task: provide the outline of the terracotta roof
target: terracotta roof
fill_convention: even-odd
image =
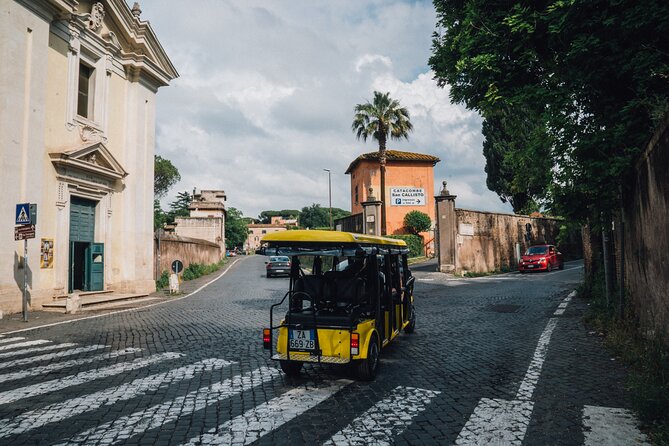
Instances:
[[[393,150],[386,150],[386,158],[388,162],[425,162],[435,164],[441,160],[439,158],[431,155],[418,153]],[[360,161],[367,160],[379,160],[379,151],[373,151],[375,152],[366,153],[359,156],[351,163],[345,173],[348,174],[353,170]]]

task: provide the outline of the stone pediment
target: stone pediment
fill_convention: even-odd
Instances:
[[[49,153],[52,162],[56,168],[74,169],[82,171],[91,176],[95,176],[102,177],[108,180],[119,180],[129,175],[107,148],[103,142],[99,141],[84,146],[69,150]]]

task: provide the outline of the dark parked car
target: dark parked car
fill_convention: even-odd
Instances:
[[[551,271],[556,268],[564,269],[564,262],[561,254],[554,245],[535,245],[528,248],[526,252],[522,256],[521,260],[518,266],[520,273],[523,273],[529,271]]]
[[[271,256],[268,262],[266,262],[266,274],[267,278],[280,275],[290,276],[291,263],[289,257],[285,256]]]

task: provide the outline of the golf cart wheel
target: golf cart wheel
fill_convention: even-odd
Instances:
[[[369,381],[373,380],[376,375],[379,363],[380,348],[376,336],[373,335],[369,343],[367,357],[366,359],[358,360],[356,374],[360,380]]]
[[[287,361],[280,361],[280,366],[282,370],[286,375],[291,376],[295,376],[299,375],[302,368],[303,364],[302,362]]]
[[[415,309],[413,304],[412,303],[409,307],[410,314],[409,315],[409,324],[404,328],[404,332],[408,334],[410,334],[414,332],[416,323],[416,316]]]

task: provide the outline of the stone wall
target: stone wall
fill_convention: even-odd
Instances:
[[[476,211],[461,209],[455,209],[456,219],[456,272],[486,272],[505,269],[515,270],[517,266],[517,256],[516,245],[519,244],[521,254],[532,244],[557,244],[560,226],[565,223],[561,220],[550,218],[535,218],[526,216]],[[581,257],[581,246],[579,240],[580,233],[572,236],[570,242],[564,246],[557,246],[566,259]],[[528,233],[526,224],[530,225]]]
[[[175,231],[176,235],[182,237],[206,240],[218,244],[222,251],[225,252],[225,245],[224,234],[225,236],[224,219],[221,217],[179,217],[175,218]]]
[[[154,240],[154,247],[156,263],[156,275],[158,278],[163,271],[171,272],[171,265],[174,260],[179,260],[183,262],[184,268],[189,266],[191,263],[204,264],[211,264],[219,262],[223,258],[224,253],[218,244],[204,240],[168,234],[163,234],[158,242],[157,236]]]
[[[669,114],[663,124],[653,137],[637,163],[633,180],[625,192],[623,215],[624,219],[624,249],[625,283],[632,306],[644,332],[649,335],[664,335],[669,343],[669,296],[666,292],[669,288],[669,249]],[[620,245],[620,236],[618,235],[616,244]],[[620,264],[619,257],[615,263]],[[618,256],[620,251],[616,249]]]

